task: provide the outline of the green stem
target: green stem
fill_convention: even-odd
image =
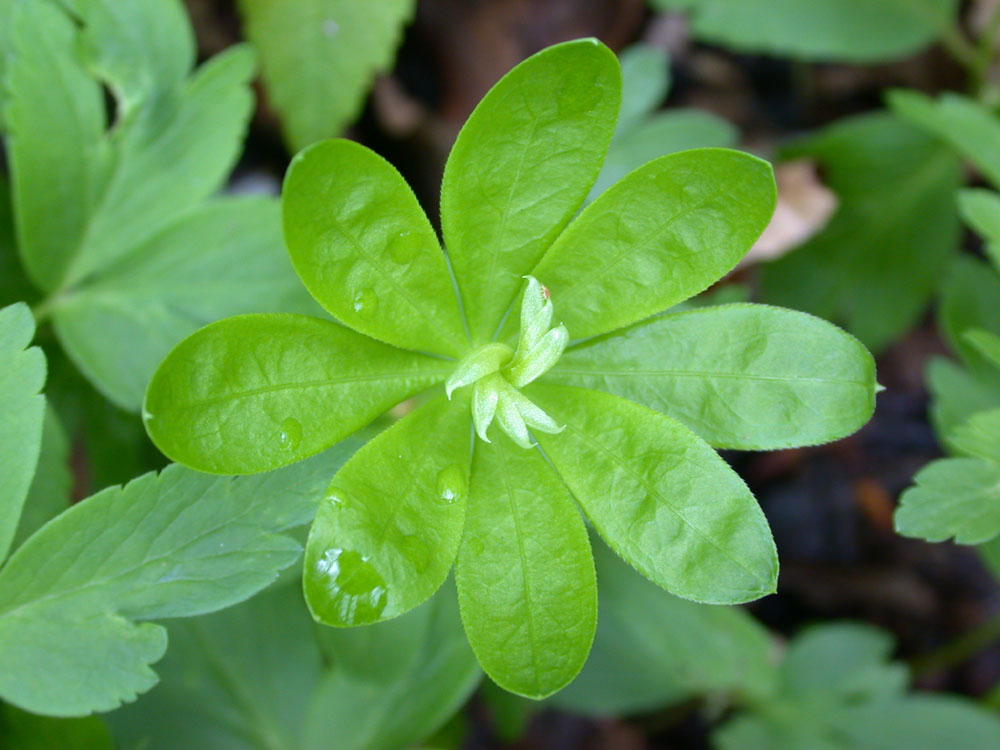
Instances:
[[[917,657],[910,662],[912,674],[918,676],[935,673],[965,661],[1000,639],[1000,613],[986,620],[976,627],[952,641],[937,649]]]

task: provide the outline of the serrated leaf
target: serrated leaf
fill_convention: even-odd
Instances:
[[[442,585],[453,563],[462,534],[469,477],[471,422],[467,400],[449,402],[441,395],[374,438],[351,459],[331,481],[310,532],[303,565],[304,587],[308,605],[317,621],[336,626],[364,625],[398,616],[426,600]]]
[[[579,40],[549,47],[516,66],[487,93],[463,127],[448,158],[442,182],[441,217],[444,242],[455,273],[474,344],[489,342],[521,287],[523,275],[529,273],[581,205],[596,178],[615,127],[621,88],[619,66],[612,52],[595,40]]]
[[[645,119],[627,131],[616,135],[610,146],[601,171],[587,199],[590,203],[607,189],[636,169],[658,157],[680,151],[706,147],[731,147],[736,144],[739,135],[737,129],[725,120],[708,112],[676,108]]]
[[[69,507],[73,480],[69,465],[69,441],[54,410],[49,406],[45,411],[40,448],[36,470],[26,497],[12,547],[16,548],[47,522]]]
[[[279,4],[264,0],[241,0],[239,4],[248,37],[260,54],[264,80],[269,98],[281,116],[285,138],[291,149],[297,151],[319,140],[339,135],[357,116],[374,76],[390,68],[405,26],[413,16],[415,0],[383,0],[374,4],[366,0],[287,0]]]
[[[957,452],[962,455],[989,460],[1000,465],[1000,407],[974,414],[946,437],[947,443]]]
[[[935,357],[930,361],[927,372],[927,383],[932,395],[930,414],[932,424],[939,435],[949,434],[959,425],[978,411],[993,408],[1000,404],[1000,376],[989,377],[986,373],[976,374],[950,360],[940,357]]]
[[[897,90],[889,93],[887,99],[892,110],[901,117],[944,141],[970,162],[996,187],[1000,186],[1000,124],[995,113],[985,106],[971,99],[955,93],[946,93],[935,99],[917,91]]]
[[[246,474],[272,470],[317,453],[372,421],[390,407],[446,378],[453,364],[389,347],[329,321],[300,315],[263,314],[231,317],[202,328],[177,345],[162,362],[150,382],[144,407],[144,422],[152,440],[168,457],[200,470],[218,474]]]
[[[954,262],[942,291],[938,315],[940,327],[950,347],[974,373],[989,377],[996,373],[996,366],[965,338],[965,333],[972,329],[981,329],[1000,336],[1000,277],[983,262],[971,257],[960,257]]]
[[[826,442],[848,435],[867,422],[873,412],[876,386],[874,360],[861,343],[829,323],[805,314],[761,305],[736,304],[665,315],[569,349],[543,381],[607,391],[665,413],[686,425],[714,446],[754,450],[773,449]]]
[[[837,212],[823,231],[784,257],[764,266],[761,279],[764,301],[808,312],[841,323],[876,354],[916,322],[939,284],[960,236],[953,196],[961,181],[960,165],[947,149],[915,127],[888,114],[878,113],[843,120],[786,151],[787,158],[815,158],[825,170],[827,182],[841,201]]]
[[[952,538],[959,544],[978,544],[989,541],[1000,534],[1000,465],[980,458],[951,458],[934,461],[923,468],[914,478],[915,486],[908,488],[900,498],[900,504],[895,513],[895,529],[902,535],[937,542]]]
[[[558,238],[531,274],[549,288],[559,318],[575,340],[612,331],[662,311],[702,291],[736,265],[764,229],[774,209],[776,192],[770,164],[744,153],[723,149],[697,149],[661,157],[630,173],[588,206]]]
[[[36,347],[29,347],[35,333],[35,322],[27,305],[20,303],[0,309],[0,414],[4,415],[0,421],[0,563],[6,556],[16,532],[24,503],[33,479],[42,441],[45,399],[41,392],[46,376],[46,363],[42,351]]]
[[[24,543],[0,571],[0,697],[28,711],[70,717],[111,709],[152,687],[157,678],[148,665],[163,656],[167,636],[162,626],[134,621],[201,614],[240,602],[268,584],[299,556],[299,544],[279,532],[309,520],[331,470],[344,459],[343,451],[335,451],[283,471],[257,477],[231,479],[206,476],[172,464],[159,475],[148,474],[124,486],[106,489],[67,510]]]
[[[316,144],[294,157],[282,190],[284,235],[293,265],[312,295],[338,320],[360,332],[402,348],[423,350],[456,357],[464,355],[468,345],[445,259],[432,228],[411,189],[392,165],[367,148],[347,140],[332,140]]]
[[[707,603],[739,603],[774,593],[777,575],[777,556],[766,519],[746,485],[707,444],[674,419],[614,396],[579,388],[536,384],[525,390],[527,395],[566,428],[557,436],[539,434],[535,436],[593,525],[612,549],[649,579],[677,596]]]
[[[141,243],[128,256],[105,268],[99,276],[82,284],[52,307],[52,318],[59,339],[79,369],[97,386],[103,395],[125,410],[138,411],[151,376],[173,345],[205,324],[231,315],[253,312],[319,312],[303,290],[282,247],[278,201],[268,198],[224,198],[204,203]]]
[[[777,674],[771,659],[772,646],[770,633],[743,609],[698,604],[674,597],[643,578],[594,537],[594,552],[600,592],[600,615],[594,644],[584,669],[572,683],[550,699],[556,706],[590,716],[609,716],[649,712],[701,693],[732,692],[744,697],[766,696],[775,689]]]
[[[586,529],[569,493],[538,452],[517,447],[503,434],[491,443],[476,442],[466,523],[456,565],[456,577],[462,620],[473,649],[487,674],[504,689],[531,698],[541,699],[567,685],[582,668],[593,640],[597,617],[597,585]]]
[[[651,0],[651,4],[662,9],[685,9],[691,14],[693,35],[702,40],[722,45],[744,52],[791,57],[806,60],[860,64],[887,61],[909,56],[932,44],[953,21],[957,12],[958,0],[809,0],[808,4],[797,0]]]

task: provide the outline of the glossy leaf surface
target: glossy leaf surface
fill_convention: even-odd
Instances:
[[[425,601],[442,585],[456,556],[466,513],[470,461],[471,419],[467,400],[450,402],[439,396],[371,440],[334,476],[321,503],[309,537],[304,563],[304,586],[309,607],[318,622],[335,626],[365,625],[397,616]]]
[[[46,376],[46,359],[38,347],[30,347],[35,331],[34,319],[28,307],[22,303],[0,309],[0,434],[0,562],[4,559],[12,543],[33,478],[41,449],[45,399],[41,392]]]
[[[367,0],[286,0],[278,4],[267,0],[241,0],[239,4],[244,20],[246,35],[259,52],[264,80],[270,99],[281,116],[285,139],[294,152],[319,140],[339,135],[358,115],[374,75],[391,67],[395,51],[401,40],[403,27],[413,16],[415,0],[381,0],[375,4]]]
[[[467,347],[458,306],[443,254],[432,228],[412,191],[392,165],[364,146],[345,140],[332,140],[313,145],[294,158],[282,190],[284,232],[289,253],[296,270],[311,293],[335,318],[360,332],[399,347],[461,357]]]
[[[743,304],[714,307],[662,316],[569,349],[544,381],[607,391],[663,412],[685,424],[714,446],[758,450],[822,443],[842,437],[861,427],[873,413],[876,383],[873,358],[857,340],[827,322],[802,313],[767,306]]]
[[[595,528],[615,552],[655,583],[678,596],[707,603],[739,603],[774,593],[777,575],[777,558],[767,521],[746,485],[706,443],[671,418],[612,395],[565,386],[533,385],[525,393],[567,428],[557,436],[539,434],[535,436]]]
[[[310,520],[330,472],[344,459],[337,451],[263,477],[230,479],[207,476],[173,465],[160,474],[145,474],[124,487],[111,487],[70,508],[23,544],[0,572],[0,697],[31,712],[67,716],[107,711],[151,688],[157,678],[148,665],[160,659],[167,645],[163,627],[135,621],[207,613],[245,599],[274,580],[278,572],[298,558],[299,544],[279,532]]]
[[[550,289],[559,320],[565,324],[574,340],[609,332],[655,314],[703,290],[736,265],[767,225],[775,206],[775,189],[771,165],[745,153],[722,149],[697,149],[661,157],[632,172],[589,205],[559,237],[532,273]]]
[[[144,419],[151,438],[166,455],[198,470],[221,474],[247,474],[270,470],[315,454],[367,424],[390,407],[445,378],[450,371],[449,363],[392,348],[325,320],[297,315],[241,315],[206,326],[177,345],[160,365],[150,384],[144,407]]]
[[[476,442],[466,523],[455,571],[462,619],[472,647],[487,674],[504,689],[532,698],[543,698],[568,684],[583,666],[593,640],[597,616],[597,589],[588,536],[580,514],[563,484],[536,450],[524,450],[499,433],[493,443]]]
[[[595,40],[578,40],[547,48],[518,65],[488,92],[464,125],[448,158],[442,184],[441,217],[444,240],[458,283],[474,343],[489,342],[522,285],[521,276],[530,272],[582,203],[597,176],[615,126],[621,86],[618,63],[613,53]]]

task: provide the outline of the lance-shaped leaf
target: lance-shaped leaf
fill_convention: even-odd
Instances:
[[[578,209],[596,179],[615,126],[621,90],[619,67],[613,53],[595,40],[579,40],[550,47],[520,63],[486,94],[461,130],[447,162],[442,183],[441,216],[444,241],[455,272],[474,343],[489,342],[521,286],[521,276],[531,270]]]
[[[766,520],[751,492],[737,475],[703,440],[669,417],[617,397],[580,388],[536,384],[526,389],[526,394],[566,428],[557,436],[537,434],[540,444],[598,532],[615,552],[655,583],[678,596],[707,603],[739,603],[774,593],[778,567],[775,547]]]
[[[167,644],[163,627],[132,621],[206,613],[239,602],[264,587],[299,556],[299,544],[278,532],[309,520],[331,472],[345,457],[340,449],[288,469],[258,477],[214,478],[172,464],[159,475],[147,474],[122,487],[111,487],[70,508],[25,542],[0,571],[0,698],[32,712],[68,716],[110,710],[151,687],[157,678],[148,665],[160,658]]]
[[[73,362],[107,398],[126,410],[139,411],[146,388],[155,368],[175,344],[203,325],[231,315],[254,312],[319,312],[294,274],[282,245],[278,201],[268,198],[240,198],[209,201],[146,240],[125,256],[50,305],[57,335]]]
[[[400,615],[428,599],[444,582],[458,549],[465,513],[470,458],[471,428],[468,399],[447,400],[441,396],[412,413],[368,443],[333,478],[311,530],[304,560],[303,584],[310,609],[318,622],[339,627],[368,624]]]
[[[456,357],[464,354],[467,347],[457,301],[441,247],[430,224],[411,189],[393,166],[369,149],[350,141],[337,139],[316,144],[295,157],[284,182],[282,200],[285,239],[294,267],[313,296],[337,319],[360,332],[399,347],[429,351]]]
[[[169,457],[201,471],[220,474],[247,474],[270,470],[312,456],[360,428],[392,406],[447,377],[450,363],[386,346],[329,321],[299,315],[265,314],[231,317],[200,329],[172,350],[152,377],[144,407],[144,421],[154,443]]]
[[[532,273],[550,289],[558,318],[576,340],[612,331],[662,311],[703,290],[736,265],[767,225],[775,206],[776,191],[771,165],[745,153],[723,149],[697,149],[661,157],[639,168],[603,193],[562,233]]]
[[[21,303],[0,309],[0,430],[0,562],[5,558],[16,532],[24,503],[30,488],[41,448],[45,401],[41,392],[46,376],[46,363],[42,351],[36,347],[29,347],[35,331],[34,319],[27,305]]]
[[[978,544],[989,541],[1000,534],[1000,465],[980,458],[954,458],[934,461],[914,476],[915,485],[902,494],[895,516],[895,529],[902,535],[938,542],[954,537],[955,542],[962,544]]]
[[[583,667],[596,629],[597,593],[594,566],[586,530],[578,511],[562,483],[538,452],[515,446],[501,434],[492,444],[477,442],[465,529],[456,567],[456,575],[462,619],[472,647],[487,674],[504,689],[532,698],[543,698],[568,684]]]
[[[876,383],[874,359],[858,341],[831,324],[806,314],[762,305],[735,304],[668,315],[634,325],[624,331],[589,341],[567,351],[543,381],[607,391],[653,408],[679,420],[714,446],[754,450],[783,448],[838,440],[862,426],[873,413]]]

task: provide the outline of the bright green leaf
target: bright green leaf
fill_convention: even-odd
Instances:
[[[579,208],[597,176],[615,126],[621,87],[618,63],[612,52],[594,39],[567,42],[547,48],[518,65],[489,91],[464,125],[448,158],[442,183],[441,218],[444,241],[457,279],[474,343],[489,342],[522,285],[522,275],[529,273]]]
[[[413,16],[415,0],[381,0],[373,4],[370,0],[288,0],[278,3],[267,0],[240,0],[239,6],[245,22],[246,35],[260,53],[264,81],[271,101],[281,116],[285,139],[293,150],[299,150],[319,140],[339,135],[358,115],[366,93],[375,75],[390,68],[405,26]]]
[[[913,55],[934,42],[952,24],[957,12],[958,0],[796,0],[650,0],[652,5],[665,9],[685,9],[691,14],[693,35],[702,40],[723,45],[742,52],[773,55],[808,60],[861,64],[893,60]]]
[[[828,442],[854,432],[872,416],[875,397],[875,366],[872,357],[857,340],[825,321],[802,313],[759,305],[736,304],[662,316],[568,350],[544,381],[607,391],[653,408],[682,422],[714,446],[754,450],[771,449]]]
[[[41,392],[46,376],[46,363],[42,351],[36,347],[29,347],[35,332],[34,320],[28,307],[22,303],[0,309],[0,412],[3,416],[0,420],[0,562],[5,558],[13,540],[38,461],[42,440],[45,399]]]
[[[235,314],[254,312],[318,312],[294,274],[282,244],[278,201],[269,198],[228,198],[207,202],[138,245],[133,252],[59,300],[51,308],[57,335],[74,362],[108,399],[126,410],[139,411],[147,385],[158,364],[176,343],[209,322]]]
[[[542,698],[567,685],[582,668],[593,641],[597,616],[597,593],[595,573],[585,526],[568,492],[538,451],[519,448],[501,434],[492,443],[476,442],[466,523],[456,566],[456,580],[463,623],[475,653],[487,674],[504,689],[531,698]]]
[[[896,114],[947,143],[972,164],[996,187],[1000,186],[1000,124],[995,113],[984,105],[958,94],[946,93],[936,100],[920,92],[903,90],[891,91],[887,98],[891,107]]]
[[[442,396],[415,411],[368,443],[332,479],[311,530],[304,560],[304,585],[310,610],[319,622],[340,627],[367,624],[398,616],[426,600],[443,584],[457,553],[465,516],[470,456],[471,422],[467,399],[449,402]]]
[[[979,544],[990,540],[1000,534],[1000,465],[980,458],[953,458],[933,461],[914,476],[915,485],[902,494],[895,516],[895,526],[898,533],[935,542],[953,538],[958,544]]]
[[[705,692],[735,692],[742,696],[768,695],[773,690],[777,672],[771,662],[772,643],[770,633],[743,609],[699,604],[674,597],[647,581],[595,538],[594,550],[600,593],[600,615],[594,645],[584,669],[574,681],[551,699],[560,708],[592,716],[645,713]]]
[[[449,363],[388,347],[328,321],[299,315],[266,314],[236,316],[204,327],[177,345],[161,364],[151,380],[144,407],[144,419],[151,438],[168,457],[205,472],[221,474],[245,474],[271,470],[315,454],[367,424],[390,407],[446,378],[451,368]]]
[[[409,186],[389,163],[365,147],[344,139],[318,143],[294,157],[282,190],[284,234],[292,262],[309,291],[335,318],[360,332],[399,347],[429,351],[461,357],[468,345],[445,259],[432,228]]]
[[[840,322],[872,350],[879,351],[917,322],[945,273],[949,257],[957,247],[960,232],[953,196],[961,181],[960,164],[946,149],[915,127],[883,112],[844,120],[787,150],[788,158],[813,158],[824,168],[827,182],[840,199],[839,209],[824,230],[791,253],[764,267],[761,281],[764,300]]]
[[[45,412],[40,450],[36,471],[26,498],[13,543],[13,548],[18,547],[44,524],[69,507],[73,479],[69,464],[69,442],[54,410],[50,406]]]
[[[774,592],[778,566],[776,552],[766,520],[752,494],[736,473],[701,439],[669,417],[611,395],[565,386],[533,385],[525,393],[567,428],[559,436],[535,435],[589,519],[611,548],[650,580],[678,596],[707,603],[736,603],[756,599]]]
[[[776,191],[771,167],[766,162],[740,152],[723,149],[697,149],[661,157],[636,170],[601,195],[562,233],[532,273],[550,289],[557,314],[575,340],[609,332],[655,314],[704,290],[737,264],[766,226],[775,207]]]
[[[958,454],[990,460],[1000,465],[1000,407],[989,410],[973,414],[967,421],[960,425],[945,438],[947,442]]]
[[[653,159],[672,153],[702,147],[730,147],[735,145],[739,137],[738,130],[725,120],[710,113],[692,109],[672,109],[636,123],[629,131],[617,133],[610,146],[601,171],[588,198],[588,203],[630,173]]]
[[[278,532],[310,520],[331,470],[344,460],[343,451],[335,451],[280,472],[238,479],[210,477],[173,465],[159,475],[147,474],[123,487],[111,487],[73,506],[26,541],[0,570],[0,697],[28,711],[70,717],[111,709],[153,686],[157,678],[148,665],[163,656],[167,637],[161,626],[133,621],[208,613],[245,599],[275,579],[277,572],[298,558],[299,544]]]

